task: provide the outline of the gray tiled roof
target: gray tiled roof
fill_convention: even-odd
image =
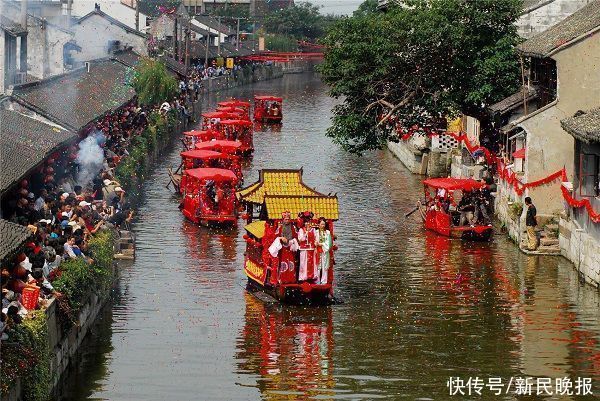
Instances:
[[[65,74],[30,84],[16,86],[13,92],[13,96],[18,102],[22,103],[49,118],[76,131],[77,131],[104,114],[123,105],[135,96],[135,92],[130,83],[133,77],[133,69],[115,60],[99,60],[91,62],[90,73],[84,68]]]
[[[2,219],[0,219],[0,260],[3,260],[5,257],[18,250],[21,246],[32,234],[32,232],[28,228]]]
[[[488,108],[490,112],[495,113],[504,113],[508,111],[512,110],[518,107],[523,103],[524,98],[523,87],[521,90],[492,105]],[[537,92],[535,87],[525,87],[525,100],[529,101],[533,99],[537,96]]]
[[[538,34],[529,39],[518,46],[518,50],[526,56],[546,57],[554,50],[568,42],[600,26],[600,0],[594,0],[562,21],[554,25],[545,31]]]
[[[600,143],[600,107],[586,112],[579,112],[573,116],[562,120],[561,123],[563,129],[576,138],[587,143]]]
[[[225,35],[232,35],[236,33],[229,27],[223,23],[219,23],[217,18],[211,16],[205,15],[197,15],[193,18],[202,24]]]
[[[26,174],[46,159],[48,155],[64,143],[76,138],[75,134],[48,124],[15,111],[5,110],[0,110],[0,192],[4,192],[15,184]]]
[[[180,75],[181,76],[186,76],[186,71],[184,63],[182,63],[168,56],[161,56],[160,58],[164,63],[168,70],[175,73]]]
[[[135,68],[142,58],[143,57],[132,50],[123,50],[125,51],[120,51],[113,54],[112,58],[124,64],[129,67]]]
[[[207,30],[199,27],[193,24],[190,24],[190,29],[195,32],[198,33],[204,37],[208,36],[215,37],[220,36],[215,32],[210,32]]]
[[[16,36],[27,33],[27,30],[23,26],[7,17],[3,15],[0,15],[0,27],[11,35]]]

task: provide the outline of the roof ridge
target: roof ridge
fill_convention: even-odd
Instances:
[[[600,26],[600,0],[593,0],[564,19],[532,37],[517,46],[518,51],[527,56],[536,56],[547,57],[579,38],[585,37],[585,34],[597,30]]]
[[[95,9],[80,18],[76,21],[76,24],[80,24],[83,21],[89,18],[93,15],[97,15],[124,29],[126,31],[135,35],[146,38],[148,35],[136,29],[132,28],[123,22],[114,17],[113,17],[100,9]]]

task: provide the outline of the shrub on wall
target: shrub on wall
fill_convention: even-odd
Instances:
[[[32,401],[43,401],[49,399],[50,379],[50,354],[48,342],[48,330],[46,316],[44,310],[36,310],[27,315],[21,324],[13,326],[9,332],[9,346],[3,344],[0,382],[2,395],[6,394],[17,378],[20,377],[24,393],[24,399]]]
[[[114,247],[115,235],[112,230],[107,230],[97,233],[89,242],[90,255],[94,259],[94,263],[89,264],[82,258],[70,259],[61,264],[59,277],[52,282],[55,289],[64,295],[71,309],[70,316],[76,316],[83,306],[91,293],[100,291],[106,288],[111,279],[112,269],[112,260],[114,253]]]

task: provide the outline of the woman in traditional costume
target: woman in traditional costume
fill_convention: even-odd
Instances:
[[[316,248],[315,253],[315,262],[317,274],[317,279],[319,284],[326,284],[328,279],[328,272],[330,265],[330,250],[332,247],[332,237],[330,232],[327,228],[327,222],[324,217],[319,218],[318,228],[314,230],[315,238],[315,244]]]
[[[314,228],[309,225],[314,215],[311,211],[300,212],[298,216],[298,228],[299,258],[300,265],[299,267],[298,280],[301,281],[313,280],[315,278],[314,263],[315,239]]]

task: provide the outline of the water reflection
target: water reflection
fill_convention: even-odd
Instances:
[[[275,304],[268,304],[250,294],[245,294],[245,323],[238,338],[238,351],[236,355],[238,362],[238,372],[246,375],[251,374],[258,376],[257,385],[264,399],[271,400],[284,399],[303,399],[316,396],[320,399],[329,399],[333,393],[334,381],[332,353],[334,348],[332,314],[332,307],[316,308],[285,307]]]

